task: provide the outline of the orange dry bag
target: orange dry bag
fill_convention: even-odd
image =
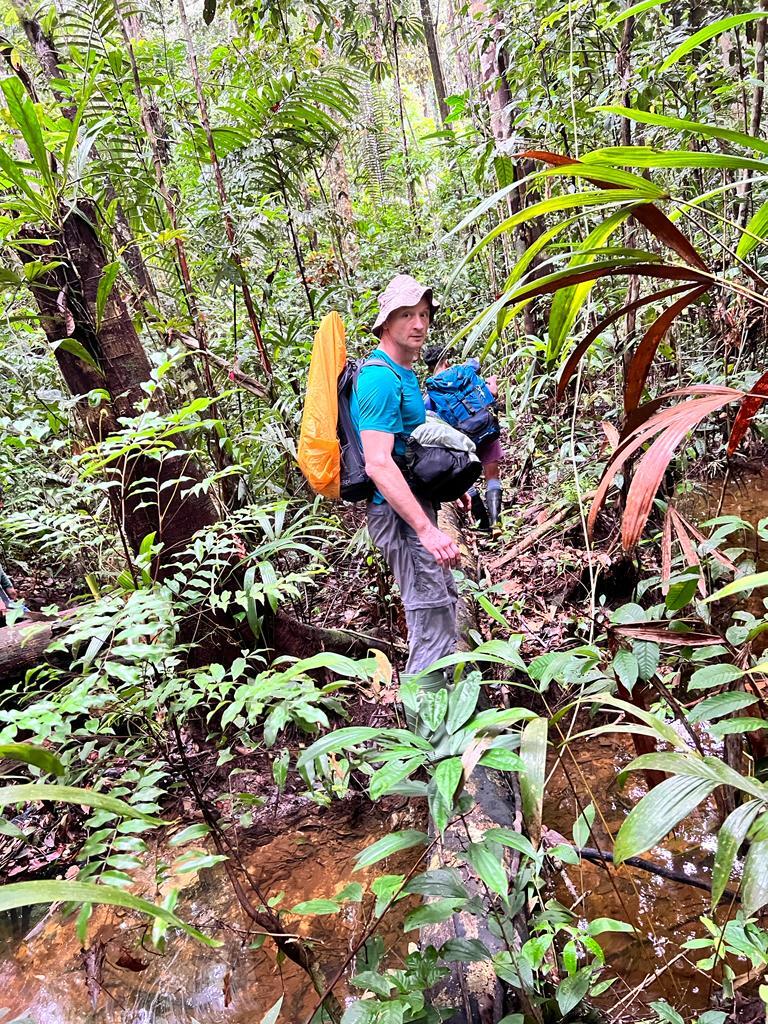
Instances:
[[[314,340],[298,448],[298,465],[314,492],[332,499],[340,499],[341,460],[340,446],[337,434],[338,412],[338,381],[347,361],[344,325],[338,313],[332,311],[322,319]]]

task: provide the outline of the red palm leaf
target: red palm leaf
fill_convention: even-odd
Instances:
[[[691,304],[696,301],[707,291],[709,286],[702,286],[689,291],[664,311],[649,328],[634,352],[626,374],[624,394],[625,413],[636,409],[640,401],[650,368],[660,343],[676,318]]]
[[[729,456],[733,454],[746,433],[756,413],[768,397],[768,371],[765,372],[751,389],[749,394],[745,397],[740,406],[730,434],[727,451]]]

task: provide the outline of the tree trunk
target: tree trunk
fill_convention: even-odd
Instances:
[[[62,260],[61,265],[35,278],[30,287],[40,312],[41,326],[55,349],[56,360],[72,394],[84,396],[93,391],[106,391],[111,398],[98,404],[80,401],[79,411],[92,442],[96,445],[119,428],[119,418],[135,416],[146,396],[140,385],[150,379],[150,363],[116,283],[106,301],[100,325],[96,326],[96,297],[107,258],[93,225],[97,219],[95,206],[84,199],[62,219],[59,232],[48,229],[53,245],[39,246],[30,240],[40,236],[39,226],[27,225],[19,233],[31,241],[20,254],[23,262]],[[110,498],[117,522],[132,549],[137,552],[144,537],[153,531],[164,545],[163,558],[183,546],[196,531],[217,521],[220,516],[212,499],[208,494],[190,494],[188,490],[204,476],[194,453],[176,455],[160,460],[139,452],[120,457],[108,470],[111,479]],[[94,365],[70,351],[61,342],[71,339],[80,344]],[[165,410],[159,397],[152,406],[157,413]]]
[[[436,35],[430,5],[430,0],[420,0],[421,17],[437,101],[440,114],[441,123],[444,125],[449,113],[449,109],[446,100],[446,93],[444,79],[440,59]]]

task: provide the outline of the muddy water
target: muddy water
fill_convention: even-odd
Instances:
[[[612,1021],[636,1021],[650,1002],[664,997],[686,1017],[710,1006],[710,980],[696,970],[695,963],[705,952],[681,950],[682,942],[705,934],[698,917],[709,913],[707,892],[632,868],[603,867],[583,861],[577,866],[566,866],[557,886],[557,899],[588,920],[607,916],[631,923],[636,929],[635,935],[624,933],[605,934],[599,938],[612,970],[603,977],[615,976],[619,979],[598,1002],[608,1011]],[[573,760],[567,754],[548,785],[543,821],[571,841],[572,826],[581,809],[591,801],[598,809],[589,845],[611,852],[615,835],[631,809],[647,791],[641,773],[630,773],[623,788],[618,785],[617,774],[635,756],[630,739],[620,736],[604,736],[575,741],[571,746]],[[644,854],[644,858],[685,875],[710,881],[718,821],[713,804],[690,817],[660,846]]]
[[[281,1020],[299,1022],[309,1014],[317,997],[305,974],[289,961],[277,962],[274,946],[268,939],[260,950],[249,949],[256,935],[235,899],[223,869],[219,866],[173,879],[174,886],[184,885],[177,911],[179,916],[225,944],[214,951],[174,931],[163,954],[153,951],[145,937],[145,920],[118,908],[95,908],[89,930],[89,947],[104,954],[102,967],[90,981],[74,930],[73,918],[64,923],[59,912],[49,914],[0,962],[0,1005],[11,1017],[24,1016],[39,1024],[253,1024],[283,995]],[[379,816],[354,823],[329,814],[320,823],[290,830],[243,856],[245,864],[269,899],[284,893],[281,906],[288,908],[304,900],[331,896],[352,879],[365,884],[371,873],[406,871],[411,866],[412,850],[370,870],[353,873],[353,859],[361,849],[392,830],[415,824]],[[372,914],[371,898],[367,896],[361,904],[347,903],[340,914],[324,916],[285,916],[284,926],[313,941],[326,978],[330,978],[346,956]],[[398,927],[403,912],[382,933],[393,966],[407,950]],[[160,854],[169,862],[178,851],[160,850]],[[157,891],[142,891],[138,894],[157,899]]]

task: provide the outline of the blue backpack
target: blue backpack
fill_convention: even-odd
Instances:
[[[438,416],[451,426],[465,433],[477,446],[496,440],[500,434],[495,398],[484,381],[470,365],[455,365],[426,380],[427,393]]]

